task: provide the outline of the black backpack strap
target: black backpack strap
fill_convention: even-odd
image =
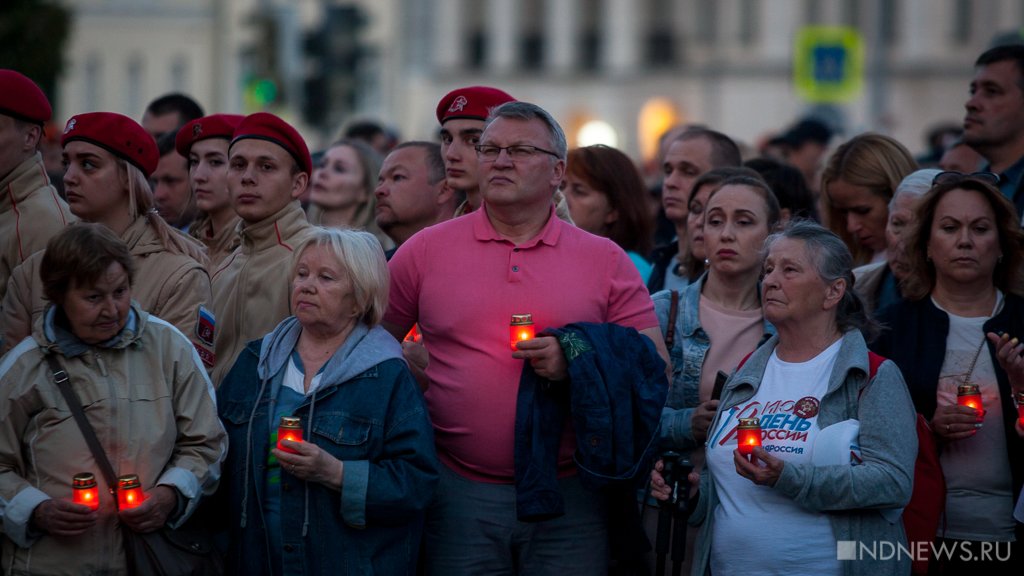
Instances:
[[[100,443],[93,428],[86,417],[79,398],[71,387],[68,375],[53,354],[44,354],[52,372],[54,382],[70,408],[71,412],[107,482],[111,493],[115,493],[117,485],[117,476]]]

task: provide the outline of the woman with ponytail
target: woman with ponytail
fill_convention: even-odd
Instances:
[[[70,209],[82,221],[103,224],[112,230],[128,245],[136,267],[133,296],[144,310],[175,326],[191,340],[206,365],[212,367],[214,318],[209,311],[212,297],[204,247],[171,227],[156,213],[148,176],[155,168],[159,158],[155,140],[133,120],[120,114],[97,112],[76,115],[69,120],[62,137],[65,188]],[[5,351],[30,334],[34,319],[42,313],[46,305],[38,270],[43,256],[41,252],[15,270],[3,306],[3,346]]]
[[[909,574],[909,557],[883,560],[866,555],[850,560],[836,558],[837,542],[855,540],[906,546],[903,528],[896,519],[910,498],[917,447],[914,408],[896,364],[871,358],[862,332],[874,329],[858,296],[853,292],[852,255],[840,238],[814,222],[797,222],[767,239],[761,300],[765,318],[774,325],[778,333],[751,354],[725,382],[719,406],[707,434],[705,470],[700,474],[700,496],[690,522],[703,521],[694,556],[695,574],[739,574],[761,571],[769,557],[773,573],[862,574]],[[760,446],[739,445],[741,419],[758,418]],[[671,492],[659,472],[652,475],[652,493],[665,500]],[[853,445],[860,446],[855,459],[850,456]],[[769,527],[752,536],[752,527]],[[741,554],[735,543],[743,542]]]

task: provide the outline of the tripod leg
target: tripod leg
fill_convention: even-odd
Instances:
[[[669,555],[669,549],[670,537],[672,530],[673,518],[671,510],[667,503],[662,503],[659,508],[657,530],[655,546],[656,558],[656,567],[655,572],[656,576],[665,576],[666,560]]]
[[[671,552],[672,560],[672,576],[680,576],[683,563],[685,561],[687,538],[687,516],[675,506],[672,517],[673,530],[672,531],[672,548]]]

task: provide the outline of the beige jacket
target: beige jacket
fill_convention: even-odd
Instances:
[[[133,298],[148,312],[174,325],[192,341],[206,365],[212,367],[214,358],[214,317],[212,311],[212,294],[209,276],[203,265],[189,256],[167,251],[145,217],[138,217],[122,235],[134,259],[136,270],[132,287]],[[41,315],[47,304],[44,297],[39,273],[43,252],[38,252],[14,270],[3,306],[3,315],[0,321],[3,331],[2,351],[9,350],[30,333],[34,320]]]
[[[237,217],[217,234],[213,234],[211,221],[208,216],[203,216],[190,226],[188,232],[191,237],[197,240],[206,247],[208,259],[208,270],[216,270],[219,266],[234,250],[240,243],[237,227],[240,221]]]
[[[138,473],[145,492],[160,484],[175,487],[186,505],[179,516],[168,519],[173,528],[189,517],[203,494],[212,494],[218,484],[228,441],[217,414],[212,386],[191,344],[169,324],[144,312],[133,302],[131,318],[114,345],[107,347],[89,346],[73,337],[53,306],[35,323],[33,338],[22,341],[0,363],[0,514],[3,524],[3,561],[5,573],[19,575],[126,574],[121,531],[113,498],[106,490],[105,480],[52,377],[45,355],[56,354],[80,399],[87,416],[117,474]],[[98,523],[79,537],[54,537],[29,528],[34,507],[49,498],[71,499],[71,477],[80,472],[92,472],[101,488]]]
[[[214,310],[217,317],[216,343],[217,361],[211,376],[216,387],[228,373],[238,355],[249,341],[260,338],[271,331],[282,320],[290,315],[290,288],[289,267],[293,251],[313,229],[296,199],[277,213],[258,223],[240,225],[241,244],[221,265],[213,275]]]
[[[0,181],[0,300],[4,297],[12,271],[34,253],[44,249],[50,238],[75,219],[64,200],[59,195],[47,177],[41,154],[37,152],[34,156],[24,161]]]

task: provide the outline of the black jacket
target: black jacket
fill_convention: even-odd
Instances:
[[[937,408],[936,393],[940,372],[946,354],[946,341],[949,330],[949,316],[933,304],[931,298],[927,297],[917,301],[904,301],[885,308],[878,313],[878,319],[888,328],[869,346],[873,351],[894,361],[901,369],[917,411],[930,420]],[[995,349],[991,342],[986,342],[995,370],[1000,394],[1007,450],[1011,469],[1014,500],[1019,496],[1024,479],[1024,440],[1017,435],[1014,425],[1017,415],[1007,374],[1000,366],[995,356]],[[983,325],[985,332],[1003,332],[1024,339],[1024,299],[1012,294],[1006,294],[1002,311]],[[1018,522],[1018,533],[1022,525]]]

